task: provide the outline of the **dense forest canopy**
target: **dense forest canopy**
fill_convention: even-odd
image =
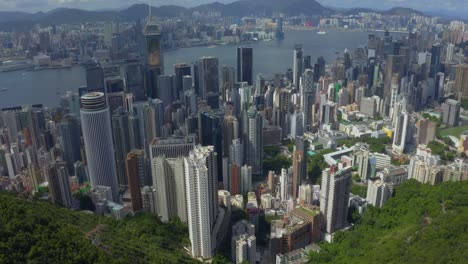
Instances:
[[[122,263],[196,263],[197,261],[189,257],[184,251],[183,247],[189,244],[187,227],[178,220],[174,220],[169,223],[162,223],[157,216],[150,214],[140,214],[120,221],[110,218],[63,209],[42,201],[28,201],[7,193],[0,193],[0,263]]]
[[[396,190],[396,195],[387,202],[383,208],[369,208],[356,224],[354,230],[338,233],[333,244],[321,244],[323,250],[319,253],[310,253],[310,263],[445,263],[467,263],[468,257],[468,182],[447,182],[438,186],[424,185],[413,180],[409,180]]]

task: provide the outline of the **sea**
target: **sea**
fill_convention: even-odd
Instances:
[[[323,56],[328,64],[333,64],[343,53],[345,49],[352,51],[361,46],[365,45],[369,34],[383,36],[383,32],[374,32],[331,30],[327,29],[325,34],[317,34],[317,30],[298,30],[286,31],[284,40],[260,41],[243,45],[253,48],[254,60],[254,75],[262,73],[267,79],[275,73],[282,73],[292,67],[294,45],[299,44],[303,45],[304,55],[311,55],[313,64],[319,56]],[[41,104],[52,107],[58,105],[61,97],[68,91],[76,91],[81,86],[86,86],[85,70],[81,65],[68,68],[52,69],[37,71],[17,71],[0,73],[0,109],[2,108],[26,105]],[[218,46],[209,46],[178,49],[164,52],[165,74],[173,74],[175,63],[191,63],[204,56],[214,56],[219,58],[219,66],[228,65],[236,66],[236,46],[230,45],[222,45]],[[402,33],[391,33],[395,38],[402,37]],[[1,91],[4,87],[9,90]]]

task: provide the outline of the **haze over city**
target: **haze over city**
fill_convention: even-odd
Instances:
[[[436,15],[451,17],[459,17],[467,19],[468,7],[465,0],[382,0],[378,1],[370,0],[318,0],[318,2],[327,7],[342,8],[370,8],[378,10],[383,10],[398,7],[405,7],[414,9]],[[133,4],[147,4],[149,1],[139,0],[0,0],[0,11],[12,11],[35,12],[41,11],[46,12],[56,8],[76,8],[90,10],[111,10],[125,8]],[[211,3],[214,1],[208,0],[151,0],[152,6],[175,5],[186,7],[193,7],[198,5]],[[232,0],[218,0],[217,2],[226,4],[236,2]],[[255,0],[246,0],[249,1],[257,1]]]

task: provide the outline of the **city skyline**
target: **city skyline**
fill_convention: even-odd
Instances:
[[[429,16],[408,9],[377,13],[372,11],[338,15],[312,0],[258,0],[252,5],[240,3],[201,10],[160,15],[155,20],[143,4],[132,20],[119,12],[90,12],[64,10],[71,17],[54,24],[17,22],[23,31],[0,30],[0,199],[1,203],[0,222],[6,222],[0,244],[6,251],[0,257],[10,263],[36,262],[42,259],[81,262],[195,263],[199,261],[222,264],[267,263],[376,262],[457,262],[464,257],[463,240],[467,214],[464,208],[468,178],[468,23]],[[67,4],[68,0],[53,0],[46,3]],[[401,0],[387,0],[385,4],[405,2]],[[307,14],[297,15],[303,9],[310,9]],[[290,14],[278,14],[284,7]]]

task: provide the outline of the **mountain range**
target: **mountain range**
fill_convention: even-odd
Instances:
[[[308,15],[328,15],[338,13],[338,11],[324,6],[314,0],[242,0],[231,3],[225,4],[217,2],[202,5],[191,8],[187,8],[173,5],[167,5],[159,7],[152,7],[152,12],[155,16],[162,17],[173,17],[183,14],[187,15],[197,11],[200,12],[218,12],[225,16],[232,16],[241,17],[259,14],[270,15],[274,13],[285,13],[292,16],[301,14]],[[103,21],[133,21],[146,18],[148,13],[148,6],[145,4],[136,4],[127,8],[119,10],[91,11],[78,9],[60,8],[47,12],[28,13],[24,12],[0,12],[0,29],[27,28],[36,23],[43,25],[79,23]],[[375,11],[385,14],[394,14],[407,15],[420,12],[407,8],[394,8],[387,11]],[[359,11],[374,11],[370,9],[352,9],[342,13],[356,13]]]

